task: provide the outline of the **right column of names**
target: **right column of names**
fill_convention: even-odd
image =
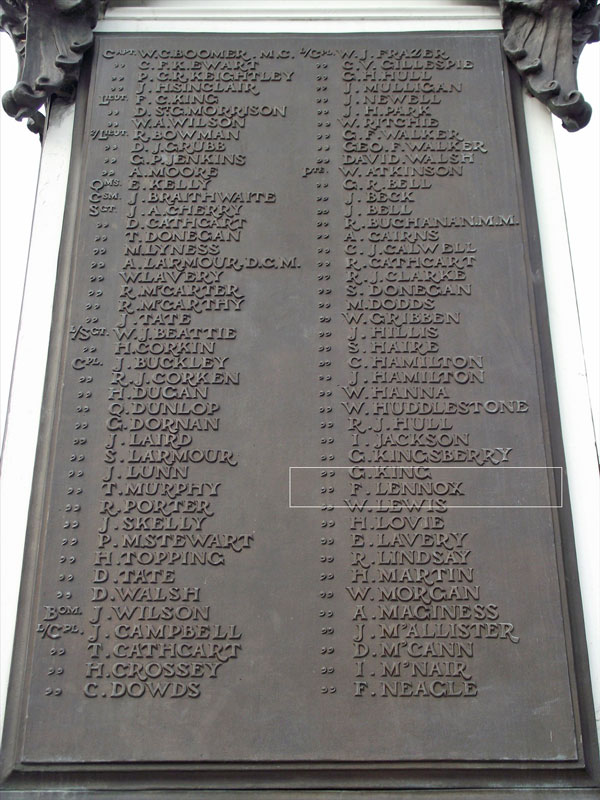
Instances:
[[[487,338],[478,336],[496,303],[486,301],[490,278],[480,281],[480,271],[489,272],[488,250],[520,224],[518,210],[477,189],[485,174],[490,145],[482,138],[474,138],[452,109],[464,105],[463,79],[473,75],[474,61],[451,57],[443,48],[350,51],[342,58],[343,110],[337,122],[343,156],[336,172],[344,200],[343,246],[344,260],[345,375],[339,388],[338,411],[347,435],[349,467],[337,473],[337,505],[345,505],[350,559],[344,596],[350,600],[355,697],[476,697],[478,692],[477,651],[483,640],[495,640],[491,647],[514,648],[522,633],[504,614],[498,593],[483,584],[472,559],[479,531],[473,527],[473,512],[453,510],[536,504],[539,487],[519,493],[521,470],[511,468],[529,403],[503,366],[496,364]],[[510,418],[510,441],[495,420]]]

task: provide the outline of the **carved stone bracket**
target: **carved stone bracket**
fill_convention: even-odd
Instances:
[[[576,70],[579,57],[586,43],[599,40],[600,10],[596,0],[500,0],[505,33],[504,48],[508,57],[516,67],[530,93],[546,105],[552,113],[559,117],[567,130],[576,131],[582,128],[589,122],[592,110],[577,88]]]
[[[18,120],[27,119],[29,129],[42,135],[45,118],[39,109],[54,95],[69,100],[73,98],[79,75],[80,65],[84,52],[93,45],[93,29],[96,24],[102,0],[0,0],[0,28],[6,31],[13,39],[19,60],[18,79],[15,87],[3,96],[2,105],[7,113]]]
[[[586,126],[591,116],[591,108],[577,89],[576,69],[579,56],[586,43],[599,40],[600,10],[596,0],[499,0],[505,33],[504,48],[508,57],[516,66],[528,90],[562,120],[564,127],[572,132]],[[73,98],[83,54],[93,43],[93,31],[100,10],[108,0],[0,0],[0,27],[13,37],[19,60],[19,72],[17,85],[4,95],[2,103],[6,112],[17,119],[28,119],[28,128],[39,133],[43,132],[44,116],[38,109],[54,95],[67,99]]]

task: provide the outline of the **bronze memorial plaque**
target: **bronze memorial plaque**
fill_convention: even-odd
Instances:
[[[516,133],[509,79],[497,34],[419,34],[326,35],[98,35],[78,101],[72,172],[29,535],[30,543],[9,723],[17,772],[145,765],[219,775],[280,786],[284,767],[299,786],[329,786],[357,774],[354,785],[400,786],[404,769],[416,785],[435,785],[437,770],[496,773],[574,774],[586,761],[581,645],[570,643],[577,606],[566,591],[565,568],[571,570],[566,484],[557,430],[540,267],[523,179],[523,142]]]

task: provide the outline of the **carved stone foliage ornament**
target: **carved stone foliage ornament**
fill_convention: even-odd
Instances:
[[[2,102],[5,111],[18,120],[27,119],[29,129],[39,134],[43,133],[44,117],[39,109],[54,95],[68,100],[73,98],[79,75],[80,66],[83,55],[93,44],[93,29],[97,21],[102,0],[0,0],[0,25],[13,39],[19,60],[18,80],[14,88],[3,95]]]
[[[570,131],[579,130],[587,124],[591,116],[591,108],[577,88],[576,74],[578,58],[585,44],[599,40],[600,12],[597,0],[499,0],[505,33],[504,48],[508,57],[516,67],[529,91],[561,119],[565,128]],[[45,116],[38,110],[54,95],[67,99],[72,99],[77,83],[82,55],[93,43],[93,30],[102,7],[106,6],[109,0],[0,0],[0,27],[12,36],[19,59],[19,74],[16,86],[4,95],[2,102],[5,112],[19,120],[27,119],[30,130],[42,134]]]
[[[576,70],[579,56],[586,43],[599,40],[600,10],[596,0],[500,0],[505,33],[504,48],[508,57],[516,67],[530,93],[544,103],[563,123],[563,127],[570,131],[579,130],[587,124],[591,116],[591,108],[577,88]]]

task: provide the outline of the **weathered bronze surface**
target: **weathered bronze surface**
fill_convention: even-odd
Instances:
[[[30,533],[28,581],[12,696],[6,763],[14,785],[44,786],[57,768],[70,774],[71,786],[138,786],[130,766],[162,770],[162,785],[191,787],[419,787],[546,786],[561,797],[568,787],[591,787],[591,732],[581,635],[570,645],[579,617],[562,575],[573,568],[560,446],[548,431],[553,399],[550,361],[541,367],[547,332],[537,256],[528,239],[518,150],[499,36],[418,34],[325,36],[98,36],[89,89],[82,93],[54,333]]]

